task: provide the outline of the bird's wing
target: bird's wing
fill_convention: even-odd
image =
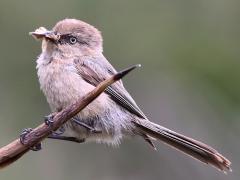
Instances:
[[[89,57],[85,59],[83,57],[79,58],[76,58],[74,61],[75,66],[79,74],[85,81],[94,86],[96,86],[101,82],[108,78],[110,78],[114,73],[115,75],[116,71],[112,66],[105,58],[106,57],[100,56],[102,57],[97,57],[90,59],[89,58]],[[116,82],[110,86],[105,90],[105,93],[109,95],[112,100],[131,113],[134,114],[139,117],[147,120],[146,116],[144,114],[137,105],[131,96],[126,90],[123,85],[121,80]],[[152,138],[142,131],[140,134],[148,144],[156,150],[156,148],[152,141]]]
[[[75,66],[79,74],[83,79],[89,83],[94,86],[96,86],[101,82],[108,78],[110,78],[114,73],[115,75],[116,71],[112,66],[105,58],[106,57],[100,56],[102,57],[97,57],[90,59],[89,58],[89,57],[85,59],[81,58],[76,58],[74,61]],[[122,81],[119,81],[108,87],[105,91],[105,93],[109,95],[112,100],[121,106],[125,109],[139,117],[142,118],[146,119],[146,117],[144,114],[137,105],[133,99],[123,86]]]

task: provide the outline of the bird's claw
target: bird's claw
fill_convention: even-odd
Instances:
[[[52,126],[53,122],[54,122],[53,119],[55,115],[56,114],[51,114],[49,115],[48,115],[44,117],[44,121],[47,126]]]
[[[19,136],[21,144],[25,145],[26,143],[25,144],[25,139],[26,135],[32,131],[32,128],[28,128],[24,129],[20,135],[20,138]],[[34,151],[38,151],[42,149],[41,144],[42,143],[39,143],[29,148],[30,150]]]

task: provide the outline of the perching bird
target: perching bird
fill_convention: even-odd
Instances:
[[[115,74],[117,72],[103,55],[102,37],[99,31],[94,27],[82,21],[74,19],[65,19],[58,22],[50,32],[44,28],[40,28],[31,33],[35,38],[42,40],[42,52],[37,61],[37,68],[40,85],[53,112],[60,111],[77,100],[96,87],[99,83]],[[109,87],[95,100],[83,110],[74,118],[66,123],[59,131],[52,134],[50,138],[80,142],[91,141],[102,142],[110,144],[119,144],[123,137],[136,135],[140,136],[154,148],[153,140],[159,140],[205,163],[210,164],[222,171],[230,170],[230,161],[223,156],[211,147],[198,141],[177,133],[150,121],[144,114],[124,87],[121,80]]]

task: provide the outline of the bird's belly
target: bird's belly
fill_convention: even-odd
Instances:
[[[129,114],[122,110],[116,103],[111,100],[107,94],[103,93],[80,112],[77,116],[80,120],[85,122],[89,124],[93,124],[95,129],[103,131],[99,134],[93,134],[89,133],[86,129],[77,125],[70,121],[67,123],[65,125],[68,134],[72,136],[77,136],[80,138],[85,138],[91,140],[95,140],[101,142],[109,142],[114,144],[118,143],[122,136],[122,130],[127,128],[130,124],[130,118]],[[42,89],[53,112],[58,111],[75,102],[95,88],[95,87],[90,84],[84,80],[75,72],[68,69],[56,69],[56,65],[54,68],[50,66],[48,68],[44,67],[44,72],[41,72],[41,68],[38,69],[39,81]]]

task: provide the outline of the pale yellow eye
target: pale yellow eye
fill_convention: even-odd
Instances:
[[[77,42],[77,38],[75,37],[71,37],[70,36],[69,41],[71,44],[75,44]]]

